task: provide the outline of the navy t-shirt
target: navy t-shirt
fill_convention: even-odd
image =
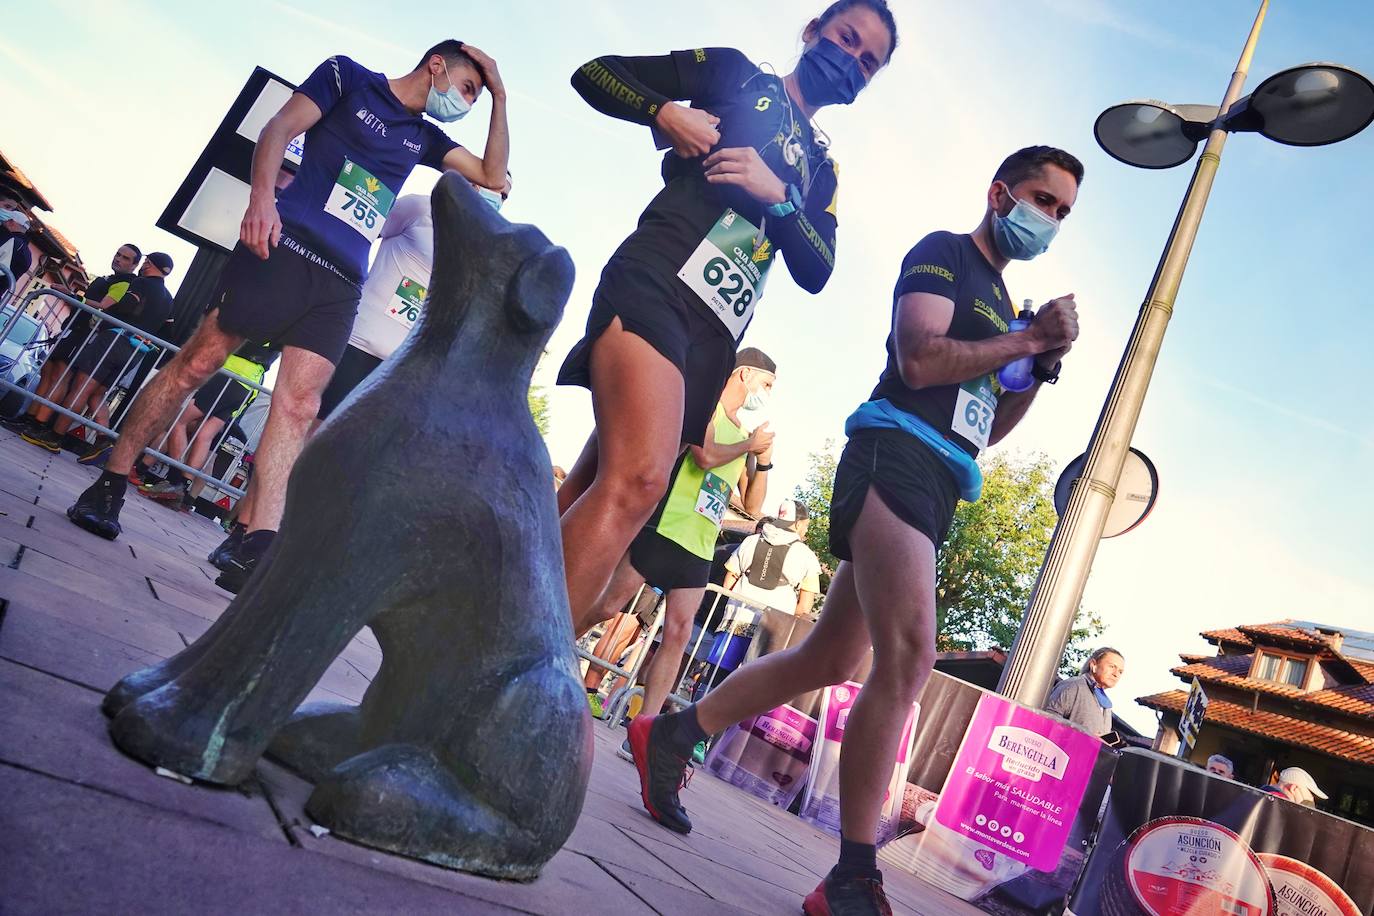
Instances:
[[[344,56],[333,56],[318,66],[297,90],[312,100],[324,115],[306,134],[303,160],[294,180],[278,197],[278,210],[284,226],[282,244],[343,276],[352,283],[361,283],[367,274],[367,255],[402,185],[417,163],[441,170],[444,157],[457,145],[434,124],[405,108],[392,92],[385,76],[366,69]]]
[[[897,301],[907,293],[923,292],[949,298],[955,305],[947,338],[973,342],[1007,332],[1015,311],[1000,274],[992,267],[969,235],[940,231],[927,235],[906,254],[894,292],[894,319]],[[922,418],[962,450],[975,457],[987,440],[1001,388],[994,372],[962,383],[910,389],[900,375],[895,336],[890,334],[886,346],[889,359],[871,399],[885,399],[899,408]]]

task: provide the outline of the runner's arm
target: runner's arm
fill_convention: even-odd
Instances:
[[[746,439],[734,444],[725,445],[716,441],[714,433],[714,418],[708,424],[702,445],[688,445],[694,463],[703,470],[711,470],[729,463],[757,447],[759,431],[766,430],[766,422]]]
[[[814,603],[817,594],[804,588],[799,591],[797,604],[795,610],[795,616],[807,616],[811,613]]]
[[[1035,355],[1048,349],[1031,330],[1001,334],[974,342],[947,337],[954,315],[954,302],[947,297],[925,292],[912,292],[900,296],[894,313],[893,330],[898,364],[903,383],[914,389],[961,383],[995,371],[1018,358]]]
[[[784,254],[789,272],[795,282],[810,294],[819,293],[827,283],[834,268],[837,227],[835,200],[838,191],[833,167],[826,170],[829,177],[827,184],[812,188],[802,209],[782,218],[768,217],[766,232]],[[818,178],[818,186],[823,179]]]
[[[611,117],[647,126],[652,125],[660,109],[672,100],[687,98],[672,54],[653,56],[627,57],[606,54],[584,64],[572,75],[571,82],[574,89],[592,108]]]
[[[1041,387],[1041,383],[1037,379],[1028,390],[1020,392],[1005,392],[1000,396],[989,436],[989,445],[996,444],[1015,428],[1027,412]]]
[[[771,445],[765,452],[757,457],[757,461],[747,461],[744,472],[747,477],[747,484],[744,490],[742,503],[746,513],[752,517],[757,518],[762,510],[766,497],[768,482],[768,471],[758,472],[757,463],[771,464],[773,450]]]
[[[268,256],[269,246],[274,247],[279,241],[282,225],[277,211],[275,181],[284,158],[287,143],[316,124],[323,115],[321,108],[308,96],[297,90],[267,123],[259,134],[252,160],[249,204],[241,223],[240,240],[264,261]]]
[[[738,573],[727,571],[722,582],[722,587],[728,591],[733,590],[740,577]]]

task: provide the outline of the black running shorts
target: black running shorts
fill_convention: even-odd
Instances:
[[[848,537],[858,520],[870,488],[874,489],[887,507],[906,524],[926,535],[938,549],[946,539],[958,499],[958,491],[954,478],[939,456],[913,437],[899,430],[876,429],[861,431],[849,440],[840,458],[834,482],[830,515],[830,550],[841,560],[854,560]]]
[[[56,364],[70,364],[82,346],[94,333],[89,316],[82,312],[72,323],[65,336],[61,338],[51,351],[48,357],[48,362]]]
[[[329,384],[321,396],[321,405],[317,416],[320,420],[327,418],[359,384],[381,365],[382,360],[356,347],[348,346],[338,363]]]
[[[674,277],[666,278],[633,260],[614,258],[606,266],[595,292],[584,338],[575,345],[560,369],[557,381],[561,385],[591,386],[590,361],[593,344],[618,316],[624,329],[644,339],[677,368],[683,377],[685,390],[682,442],[701,445],[724,385],[734,368],[737,345],[718,322],[690,304],[686,297],[692,294]]]
[[[216,418],[228,423],[251,402],[257,391],[217,373],[194,394],[193,402],[203,416]]]
[[[124,333],[115,328],[104,328],[92,334],[85,347],[76,358],[74,365],[77,371],[89,376],[98,384],[108,389],[113,386],[132,369],[137,369],[147,353],[151,351],[140,348]]]
[[[346,347],[357,311],[361,289],[344,277],[290,249],[284,236],[279,245],[269,249],[269,258],[264,261],[241,244],[236,244],[206,311],[218,309],[218,324],[226,332],[255,341],[269,341],[280,347],[293,346],[314,352],[337,365]]]
[[[675,542],[663,536],[653,529],[647,527],[642,529],[630,546],[630,558],[632,567],[651,585],[666,593],[675,589],[690,588],[704,588],[709,581],[712,560],[700,558]]]

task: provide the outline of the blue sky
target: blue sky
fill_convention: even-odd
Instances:
[[[1086,597],[1129,660],[1117,707],[1145,729],[1154,717],[1127,700],[1178,685],[1166,672],[1178,651],[1203,651],[1199,629],[1294,616],[1374,630],[1374,570],[1363,528],[1374,511],[1367,470],[1374,457],[1364,374],[1372,296],[1367,278],[1374,130],[1334,147],[1295,150],[1246,134],[1230,141],[1134,443],[1154,459],[1163,480],[1157,511],[1138,531],[1102,545]],[[991,173],[1005,153],[1032,142],[1061,145],[1083,158],[1088,172],[1077,207],[1048,255],[1005,276],[1015,298],[1077,294],[1084,332],[1063,373],[1005,448],[1044,451],[1060,466],[1083,450],[1188,179],[1189,167],[1154,173],[1127,168],[1098,151],[1090,133],[1096,113],[1116,101],[1139,97],[1217,104],[1254,13],[1252,0],[1134,3],[1123,0],[968,0],[959,4],[893,0],[903,39],[892,64],[853,106],[819,114],[841,170],[838,267],[826,291],[812,298],[777,276],[748,336],[781,366],[773,411],[779,466],[771,501],[801,478],[807,454],[840,437],[843,418],[867,394],[882,364],[892,282],[904,251],[932,229],[972,229]],[[0,147],[26,170],[57,208],[51,219],[99,270],[123,240],[170,251],[184,268],[192,249],[152,226],[254,64],[298,82],[323,57],[341,52],[390,75],[405,73],[433,40],[458,36],[497,57],[511,93],[513,195],[505,215],[536,224],[573,254],[579,279],[538,380],[546,382],[582,330],[595,277],[658,186],[658,161],[646,131],[604,118],[587,108],[567,85],[572,69],[597,53],[657,53],[672,48],[730,44],[785,73],[796,59],[806,5],[511,2],[479,5],[242,1],[233,5],[49,0],[12,15],[0,42],[0,93],[11,116]],[[1347,0],[1274,3],[1248,85],[1279,69],[1310,60],[1335,60],[1374,74],[1374,5]],[[555,461],[570,465],[591,424],[587,392],[554,391],[549,448]],[[489,108],[484,101],[450,135],[480,150]],[[434,174],[415,174],[406,191],[426,191]]]

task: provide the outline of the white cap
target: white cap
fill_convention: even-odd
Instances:
[[[1297,785],[1307,789],[1316,797],[1326,800],[1329,796],[1320,789],[1310,774],[1304,769],[1296,767],[1288,767],[1279,772],[1279,782]]]
[[[774,517],[785,527],[791,527],[799,520],[805,520],[809,518],[809,513],[805,505],[794,499],[784,499],[779,507]]]

